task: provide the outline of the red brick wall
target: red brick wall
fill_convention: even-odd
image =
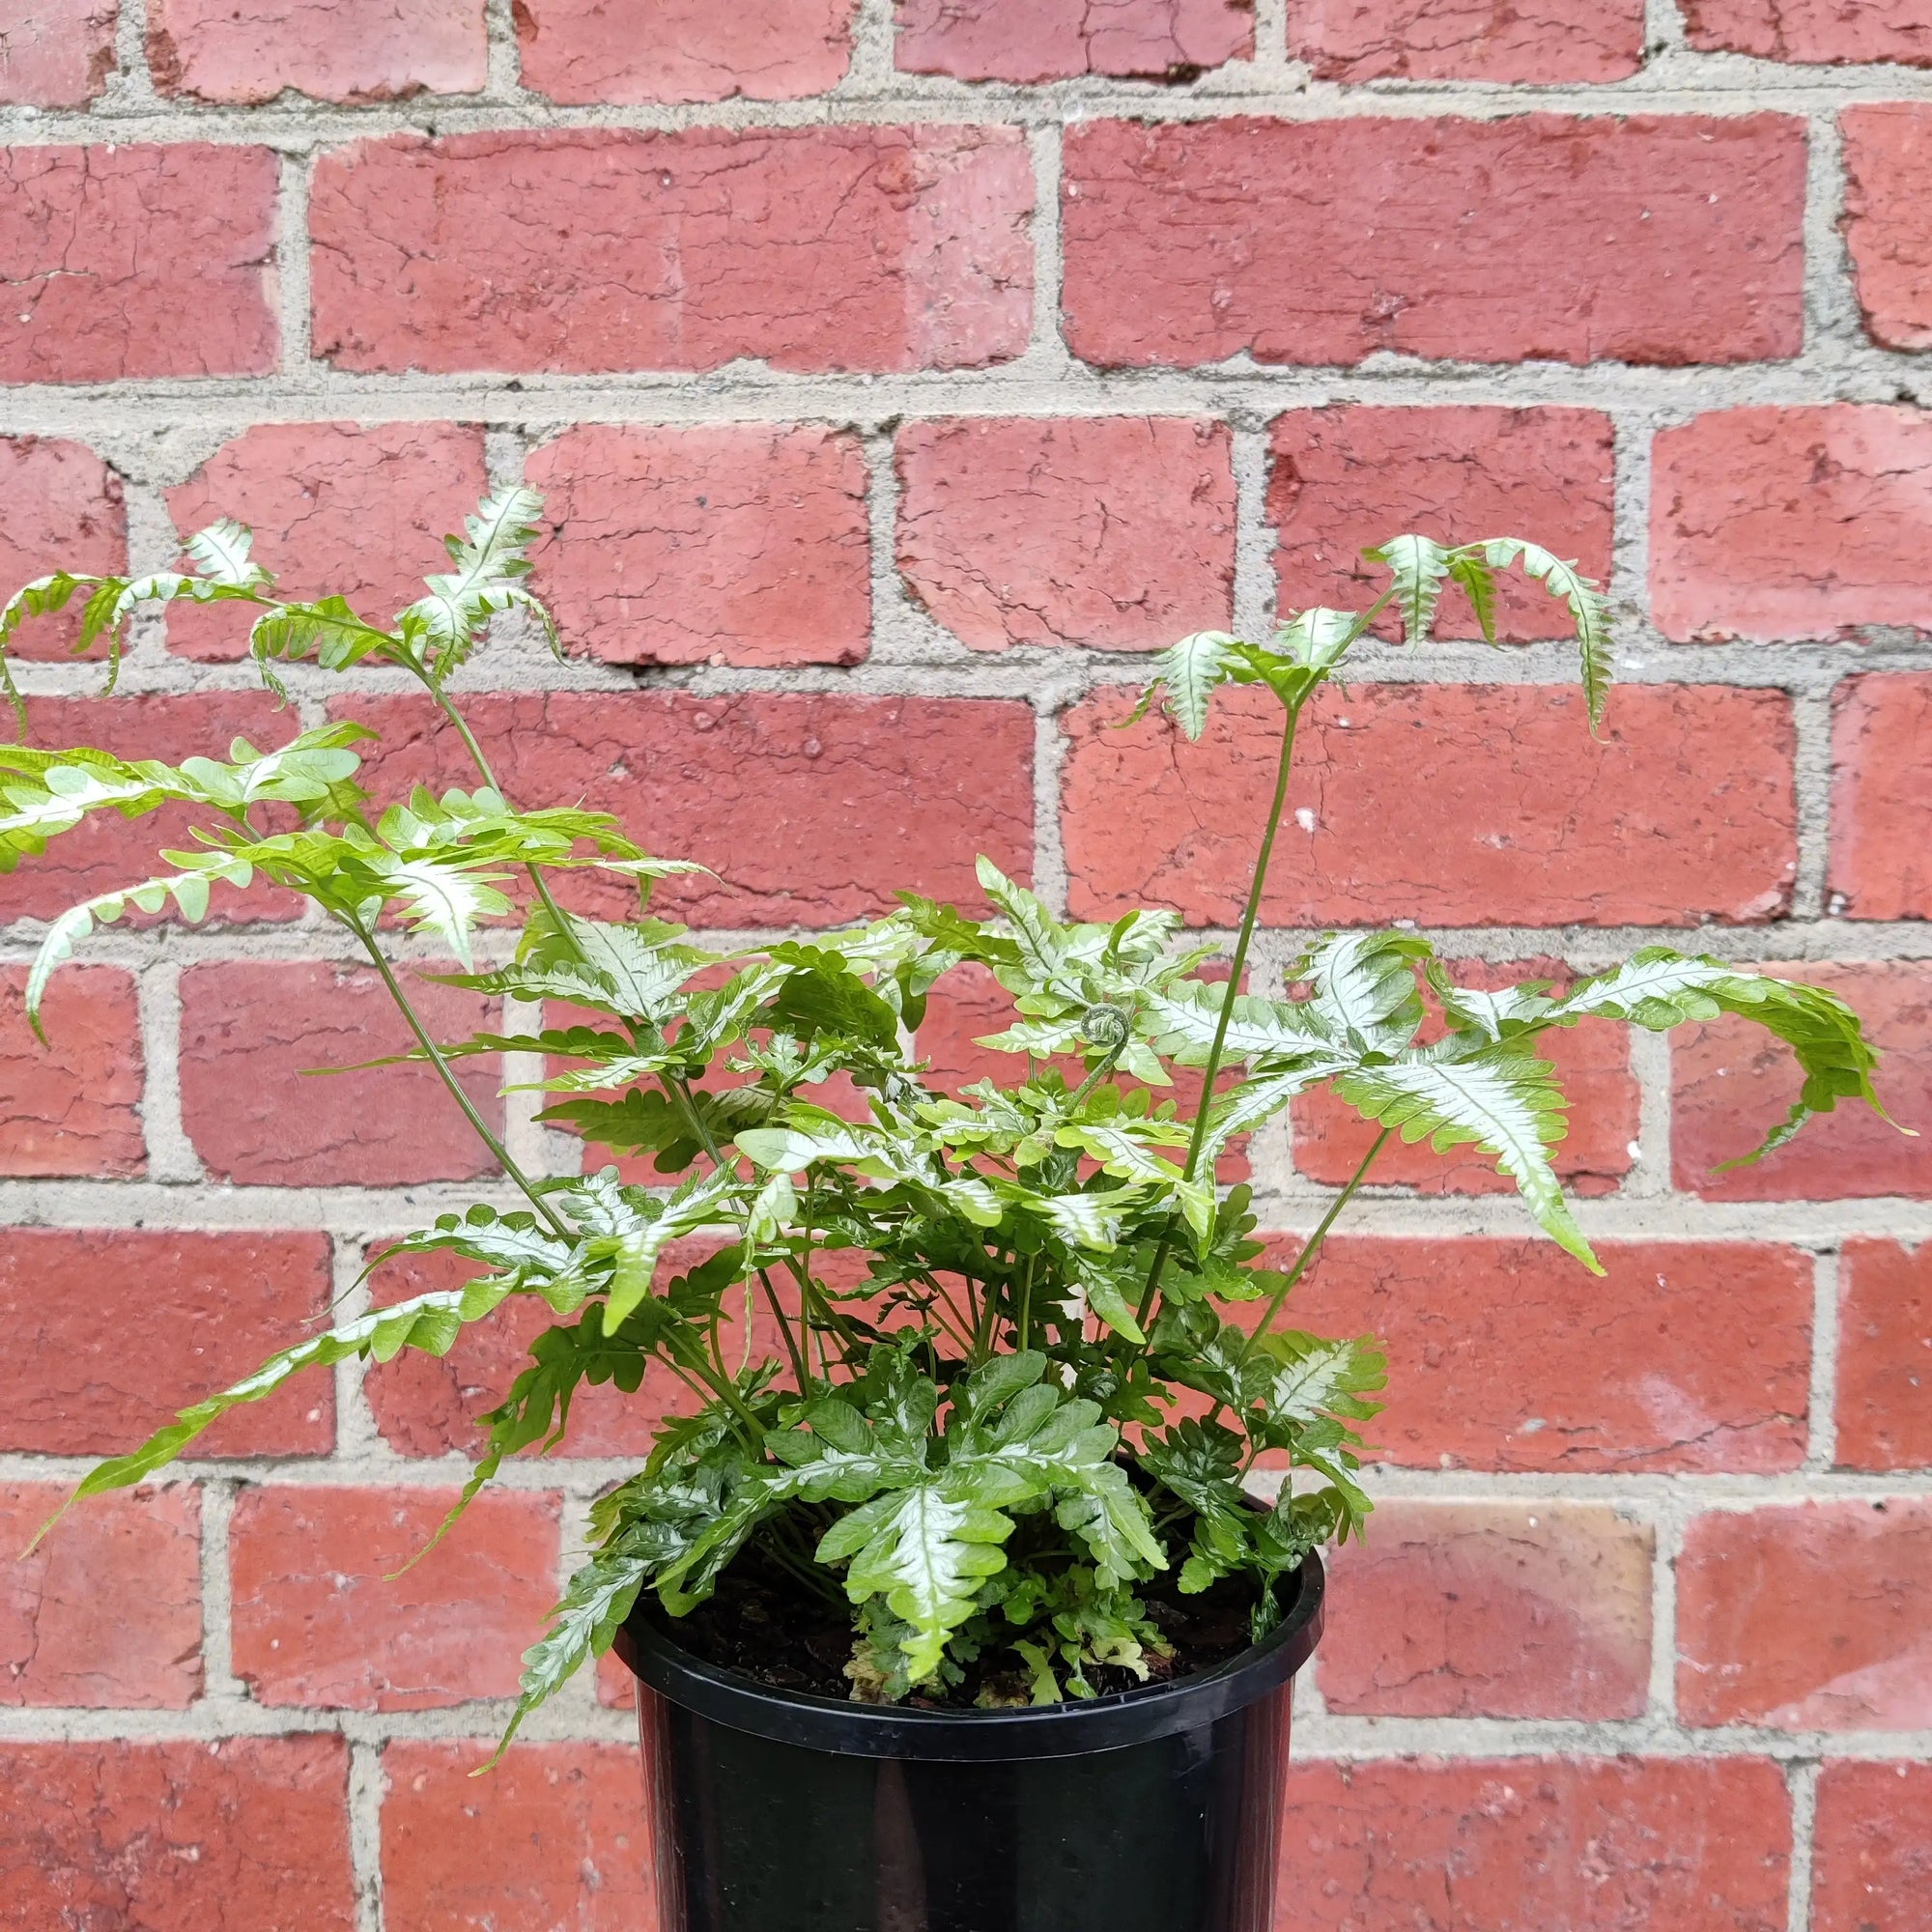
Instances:
[[[176,533],[232,512],[291,584],[390,608],[485,482],[526,475],[553,506],[538,571],[573,648],[561,669],[507,630],[474,671],[476,720],[518,797],[588,796],[718,874],[666,896],[710,931],[844,922],[907,885],[970,898],[978,850],[1086,917],[1151,895],[1212,931],[1234,918],[1264,777],[1257,718],[1237,697],[1201,749],[1111,729],[1150,651],[1181,631],[1363,594],[1358,548],[1409,525],[1456,541],[1520,526],[1609,580],[1623,685],[1593,745],[1542,593],[1511,599],[1492,653],[1452,598],[1437,646],[1377,649],[1313,720],[1257,969],[1265,981],[1311,925],[1412,918],[1470,964],[1565,975],[1655,937],[1821,975],[1868,1014],[1907,1139],[1847,1117],[1743,1174],[1712,1174],[1791,1098],[1789,1067],[1726,1023],[1666,1042],[1577,1034],[1564,1069],[1588,1108],[1565,1155],[1606,1281],[1538,1243],[1483,1169],[1408,1152],[1304,1289],[1305,1320],[1378,1329],[1393,1362],[1375,1538],[1337,1565],[1330,1634],[1301,1691],[1281,1932],[1925,1932],[1932,1916],[1932,0],[262,0],[241,24],[212,0],[40,0],[0,22],[0,572],[168,562]],[[428,1564],[385,1584],[460,1482],[468,1421],[514,1373],[515,1333],[303,1386],[216,1432],[176,1480],[81,1512],[28,1564],[0,1569],[0,1928],[634,1932],[649,1923],[636,1766],[617,1675],[573,1687],[493,1778],[467,1780],[597,1490],[631,1464],[652,1407],[592,1394],[566,1454],[518,1467]],[[87,828],[0,888],[0,1547],[14,1548],[89,1459],[253,1361],[355,1282],[368,1244],[469,1195],[478,1163],[429,1086],[408,1074],[305,1086],[299,1069],[390,1044],[367,974],[266,899],[187,932],[146,921],[100,936],[55,991],[45,1052],[18,1009],[37,919],[131,875],[159,822]],[[177,755],[286,730],[215,611],[141,625],[119,699],[100,702],[61,621],[22,637],[36,734]],[[1248,1150],[1272,1227],[1305,1231],[1360,1143],[1348,1117],[1313,1104]],[[346,709],[394,731],[385,782],[458,772],[406,697],[296,679],[302,719]],[[533,1165],[568,1154],[480,1065],[476,1090]],[[934,1014],[952,1060],[977,1019]]]

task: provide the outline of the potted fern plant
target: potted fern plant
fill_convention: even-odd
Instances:
[[[1658,1030],[1729,1010],[1769,1028],[1803,1063],[1804,1096],[1765,1150],[1844,1098],[1876,1104],[1859,1021],[1832,993],[1658,948],[1572,987],[1464,988],[1415,932],[1340,932],[1310,946],[1279,997],[1243,989],[1303,707],[1392,604],[1410,644],[1427,638],[1441,584],[1460,582],[1488,628],[1496,571],[1520,567],[1569,607],[1594,725],[1609,680],[1605,612],[1596,586],[1551,554],[1513,538],[1449,549],[1410,534],[1372,552],[1390,583],[1367,611],[1300,611],[1265,645],[1207,632],[1166,652],[1145,696],[1198,738],[1222,686],[1261,685],[1280,702],[1279,768],[1233,952],[1217,979],[1168,910],[1072,925],[981,860],[988,919],[916,895],[873,923],[721,954],[645,909],[653,879],[693,867],[641,851],[607,814],[506,799],[450,685],[497,612],[520,608],[556,634],[525,582],[539,499],[517,488],[486,499],[422,598],[382,626],[338,599],[281,601],[233,521],[192,537],[183,569],[131,580],[55,573],[18,591],[0,616],[0,647],[24,620],[83,601],[77,648],[117,643],[130,611],[171,600],[253,606],[252,657],[271,689],[286,663],[399,668],[419,682],[474,761],[473,787],[378,801],[356,781],[367,728],[347,722],[174,766],[94,748],[1,749],[0,867],[31,858],[92,812],[197,807],[196,844],[49,925],[26,988],[36,1028],[47,980],[97,925],[133,908],[201,919],[215,889],[296,892],[354,938],[392,993],[416,1044],[502,1171],[503,1190],[386,1251],[461,1257],[472,1278],[310,1335],[84,1478],[75,1498],[139,1482],[188,1449],[213,1421],[309,1369],[412,1349],[437,1354],[516,1296],[541,1299],[554,1319],[498,1408],[463,1503],[513,1454],[555,1441],[583,1383],[634,1390],[655,1363],[689,1394],[643,1466],[596,1504],[593,1550],[526,1656],[516,1723],[613,1642],[637,1674],[665,1926],[694,1932],[1263,1932],[1269,1922],[1291,1680],[1321,1633],[1323,1546],[1360,1533],[1371,1507],[1357,1474],[1385,1370],[1372,1339],[1323,1340],[1287,1324],[1290,1296],[1390,1137],[1477,1148],[1513,1179],[1533,1218],[1586,1267],[1598,1266],[1550,1164],[1565,1108],[1540,1042],[1590,1015]],[[1228,1146],[1322,1085],[1375,1124],[1371,1150],[1286,1268],[1264,1261],[1246,1189],[1214,1182]],[[653,1162],[662,1185],[524,1173],[468,1098],[456,1064],[503,1052],[543,1056],[552,1122]],[[964,965],[991,970],[1014,1011],[983,1045],[1011,1057],[1010,1078],[939,1092],[917,1046],[931,989]],[[384,950],[384,923],[398,917],[456,956],[454,982],[546,1012],[536,1031],[435,1038]],[[636,881],[639,915],[619,923],[565,911],[570,873],[587,867]],[[1276,1501],[1256,1501],[1247,1483],[1264,1454],[1290,1465]]]

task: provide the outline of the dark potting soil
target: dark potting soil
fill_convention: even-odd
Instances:
[[[671,1620],[651,1605],[646,1611],[670,1641],[715,1666],[776,1689],[847,1699],[853,1688],[844,1670],[853,1654],[854,1633],[849,1611],[810,1596],[787,1574],[751,1550],[720,1578],[713,1596],[685,1617]],[[1138,1587],[1138,1594],[1172,1649],[1169,1657],[1148,1656],[1148,1685],[1179,1680],[1212,1670],[1252,1645],[1253,1586],[1238,1577],[1224,1578],[1203,1594],[1182,1596],[1171,1571]],[[1027,1678],[1009,1647],[992,1645],[945,1694],[916,1693],[905,1701],[913,1708],[962,1710],[977,1708],[985,1690],[1001,1703],[1026,1702]],[[1089,1666],[1088,1678],[1100,1695],[1143,1688],[1142,1680],[1124,1668]]]

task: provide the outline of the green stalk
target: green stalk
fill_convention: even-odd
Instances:
[[[562,1240],[575,1240],[574,1233],[540,1195],[499,1140],[483,1120],[422,1022],[370,931],[355,918],[345,920],[361,942],[422,1049],[477,1135],[540,1215]]]

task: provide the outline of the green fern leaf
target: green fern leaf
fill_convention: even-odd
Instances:
[[[1507,568],[1520,561],[1525,576],[1542,582],[1551,595],[1567,603],[1579,648],[1582,682],[1592,731],[1599,726],[1612,675],[1608,608],[1600,585],[1579,573],[1574,561],[1561,559],[1547,550],[1519,538],[1493,539],[1482,548],[1487,562],[1494,568]]]
[[[1450,553],[1431,539],[1414,533],[1400,535],[1379,546],[1363,551],[1366,558],[1382,563],[1391,572],[1396,605],[1401,613],[1406,642],[1412,645],[1426,641],[1431,634],[1443,583],[1450,571]]]

